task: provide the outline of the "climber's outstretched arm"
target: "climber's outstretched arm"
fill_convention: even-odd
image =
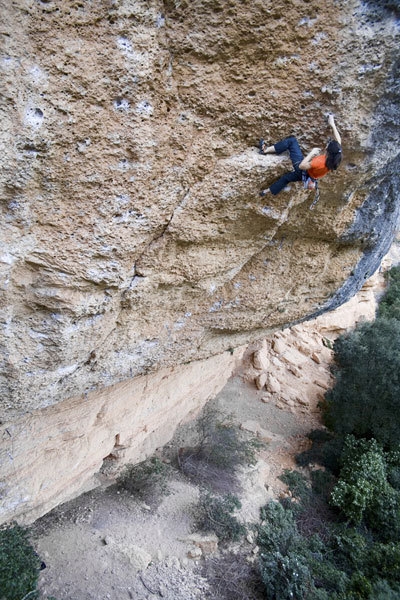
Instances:
[[[335,140],[341,145],[341,137],[337,129],[335,124],[333,115],[331,113],[328,118],[328,122],[332,129]]]

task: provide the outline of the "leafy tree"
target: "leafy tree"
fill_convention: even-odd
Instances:
[[[349,520],[355,524],[360,524],[366,510],[377,503],[377,497],[388,487],[385,457],[381,448],[375,440],[358,440],[349,434],[346,438],[342,456],[343,465],[338,483],[332,491],[331,500],[332,504],[340,509]]]
[[[342,456],[342,467],[339,479],[331,494],[331,501],[333,505],[339,508],[349,521],[356,525],[360,524],[363,519],[368,527],[381,539],[396,541],[400,539],[400,492],[391,486],[388,479],[388,472],[391,466],[399,464],[400,458],[399,452],[386,453],[375,440],[357,439],[349,434],[345,440]]]
[[[335,370],[336,380],[334,388],[327,393],[325,419],[327,426],[342,435],[352,433],[357,437],[374,438],[386,448],[395,448],[399,446],[400,432],[400,321],[393,319],[378,319],[372,323],[363,323],[351,333],[338,338],[334,344],[336,365]]]

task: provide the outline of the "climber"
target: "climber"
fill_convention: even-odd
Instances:
[[[261,154],[281,154],[288,150],[294,169],[293,171],[285,173],[280,179],[275,182],[268,188],[261,191],[260,194],[263,197],[269,193],[276,195],[284,189],[288,183],[303,180],[305,189],[317,189],[317,180],[325,175],[330,171],[337,169],[342,159],[341,138],[335,124],[333,115],[329,113],[328,122],[332,129],[335,140],[329,141],[324,154],[319,148],[313,148],[309,154],[304,158],[297,139],[293,136],[288,137],[271,146],[267,147],[265,140],[260,140],[259,148]]]

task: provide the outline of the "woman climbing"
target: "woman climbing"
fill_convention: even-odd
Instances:
[[[261,191],[259,195],[264,196],[268,193],[276,195],[284,189],[288,183],[303,180],[304,186],[308,189],[315,189],[317,186],[316,180],[326,175],[329,171],[336,170],[340,164],[342,157],[341,138],[335,124],[333,115],[329,114],[328,122],[332,129],[333,135],[335,139],[329,142],[324,153],[318,148],[313,148],[309,154],[304,158],[297,139],[293,136],[288,137],[271,146],[267,147],[264,140],[260,140],[260,154],[277,154],[279,155],[288,150],[294,169],[294,170],[285,174],[268,188]]]

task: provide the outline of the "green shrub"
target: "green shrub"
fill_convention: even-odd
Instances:
[[[372,584],[369,580],[364,574],[359,572],[355,572],[352,576],[348,588],[348,598],[352,600],[361,600],[370,598],[370,594],[372,593]]]
[[[272,552],[284,555],[300,543],[300,537],[297,528],[294,516],[292,511],[285,509],[279,502],[269,502],[266,506],[261,509],[261,524],[258,530],[258,544],[264,553],[268,553]]]
[[[331,494],[331,503],[340,509],[349,521],[357,525],[364,519],[366,524],[379,538],[395,541],[400,538],[400,492],[391,487],[388,478],[388,469],[392,460],[398,460],[398,453],[385,453],[380,445],[374,440],[357,439],[352,436],[346,436],[342,459],[343,465],[338,482]]]
[[[298,471],[286,469],[280,477],[280,478],[288,487],[290,491],[295,498],[297,502],[291,502],[287,508],[291,508],[294,512],[300,512],[310,506],[315,507],[320,500],[327,501],[329,500],[332,490],[337,480],[331,472],[321,469],[315,469],[310,472],[310,480],[304,475]]]
[[[301,453],[296,456],[296,463],[300,466],[304,467],[313,464],[317,464],[323,466],[334,474],[338,474],[340,470],[340,460],[343,444],[342,438],[336,437],[330,432],[323,430],[314,430],[309,433],[307,437],[311,440],[312,444],[311,448]]]
[[[389,466],[388,471],[388,480],[391,486],[395,489],[400,491],[400,467],[398,466]]]
[[[346,572],[337,565],[334,559],[336,555],[330,543],[324,542],[316,536],[308,538],[299,535],[289,510],[282,512],[275,509],[274,521],[267,527],[263,523],[258,540],[260,551],[260,573],[266,589],[266,598],[307,598],[307,600],[343,600],[349,598],[348,592],[351,578]]]
[[[239,433],[237,426],[228,418],[211,406],[207,406],[200,417],[197,422],[197,428],[199,436],[199,444],[196,450],[203,460],[226,469],[232,469],[240,465],[255,464],[256,460],[256,450],[260,445],[257,440],[251,439],[244,439]]]
[[[400,319],[400,266],[391,268],[386,274],[388,288],[381,300],[379,304],[378,313],[379,317]]]
[[[318,556],[317,558],[312,557],[310,563],[314,584],[317,590],[324,590],[326,596],[317,593],[317,594],[310,597],[314,598],[326,598],[327,600],[331,600],[337,595],[340,597],[344,597],[349,584],[349,578],[345,572],[341,570],[333,563],[328,560],[327,557]]]
[[[134,465],[128,464],[122,472],[118,479],[118,485],[143,501],[153,504],[157,504],[163,496],[168,493],[168,480],[170,472],[170,467],[156,457],[152,457],[140,463]]]
[[[260,562],[261,576],[265,587],[267,600],[303,600],[312,586],[312,581],[310,572],[302,557],[292,552],[283,555],[278,552],[273,552],[260,555]]]
[[[336,380],[333,389],[327,392],[325,419],[327,426],[341,435],[352,433],[357,437],[374,438],[387,449],[398,449],[400,433],[400,321],[393,319],[378,319],[372,323],[362,323],[353,332],[339,338],[335,341]]]
[[[312,576],[309,566],[311,554],[318,554],[320,545],[318,539],[308,541],[299,534],[293,511],[285,508],[278,502],[270,502],[261,509],[261,523],[258,529],[257,542],[260,548],[260,571],[268,599],[305,598],[306,593],[313,589]]]
[[[297,471],[286,469],[280,477],[280,478],[289,488],[293,495],[303,503],[308,501],[311,493],[311,487],[304,475]]]
[[[203,490],[201,493],[198,508],[198,513],[196,517],[196,524],[199,529],[203,531],[215,532],[220,541],[226,542],[238,540],[246,534],[246,527],[232,514],[238,509],[242,507],[238,498],[231,494],[221,497],[213,495],[208,492]]]
[[[209,462],[227,469],[232,469],[238,466],[245,465],[252,465],[256,463],[255,451],[258,446],[256,440],[246,440],[241,438],[237,429],[234,425],[217,423],[212,431],[207,443],[202,445],[201,452],[203,458]]]
[[[383,580],[379,580],[374,583],[371,596],[371,599],[376,600],[400,600],[400,590],[399,586],[391,587],[387,581]]]
[[[327,491],[335,480],[331,473],[319,470],[312,473],[312,487],[301,473],[286,471],[282,477],[297,499],[285,508],[285,503],[272,502],[262,508],[257,541],[260,548],[260,572],[268,599],[300,598],[306,600],[369,600],[397,598],[400,587],[400,512],[398,508],[400,494],[388,482],[388,473],[397,468],[400,461],[399,451],[386,452],[374,439],[357,439],[353,436],[346,436],[343,441],[340,477],[334,489],[333,498],[349,520],[357,524],[357,528],[345,523],[332,520],[321,509],[326,503]],[[324,527],[318,523],[325,518]]]
[[[328,501],[334,486],[337,480],[331,472],[320,469],[318,469],[311,472],[312,491],[323,499],[323,500]]]
[[[340,569],[349,573],[356,571],[364,571],[366,563],[368,560],[370,552],[370,542],[365,535],[356,529],[341,525],[337,525],[332,533],[330,542],[330,546],[335,558],[335,565]]]
[[[37,584],[40,567],[40,560],[29,541],[27,530],[18,525],[11,526],[0,528],[0,597],[5,600],[22,600],[28,593],[31,600],[36,597]]]
[[[400,495],[399,491],[395,490],[388,483],[375,498],[375,502],[366,510],[365,519],[367,525],[374,533],[377,538],[384,541],[396,541],[400,540]]]
[[[310,600],[376,600],[375,591],[386,598],[386,593],[393,592],[395,599],[400,581],[400,544],[375,542],[373,537],[368,530],[352,528],[345,524],[330,523],[330,535],[323,539],[316,535],[309,537],[302,536],[297,527],[293,511],[285,508],[277,502],[271,502],[262,509],[257,541],[260,548],[260,572],[268,599],[287,598],[298,598]]]
[[[324,539],[329,536],[329,530],[331,522],[337,520],[337,514],[328,503],[333,488],[336,482],[336,478],[328,471],[317,469],[310,472],[310,477],[311,481],[302,474],[297,471],[293,471],[285,470],[283,474],[280,478],[287,484],[292,494],[292,498],[285,498],[281,500],[282,506],[292,512],[294,516],[299,534],[308,539],[316,535]]]
[[[387,479],[386,462],[382,448],[377,444],[376,440],[358,440],[349,434],[346,438],[342,456],[342,467],[339,480],[332,492],[331,497],[332,504],[340,509],[352,523],[359,524],[367,510],[376,505],[378,498],[389,485]]]
[[[196,446],[181,448],[179,454],[179,465],[184,474],[196,483],[208,488],[221,495],[238,491],[239,487],[237,472],[239,466],[256,464],[256,451],[260,446],[258,440],[245,438],[241,436],[236,425],[229,420],[225,420],[222,414],[212,407],[207,406],[196,424],[198,439]]]
[[[400,543],[377,543],[372,546],[368,555],[368,560],[369,566],[368,570],[371,576],[375,578],[378,577],[386,580],[392,583],[400,583]]]

